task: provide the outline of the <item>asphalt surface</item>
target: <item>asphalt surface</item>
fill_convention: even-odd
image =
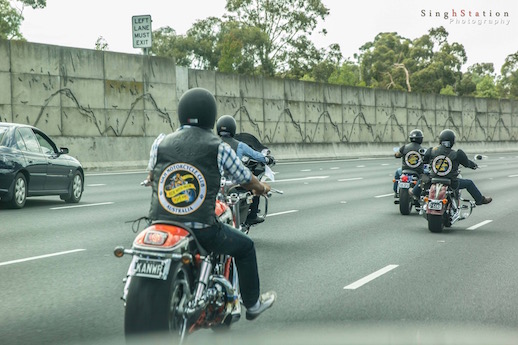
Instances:
[[[274,306],[253,322],[241,318],[227,334],[216,334],[210,330],[201,330],[188,337],[189,344],[518,344],[518,235],[517,222],[518,154],[492,154],[479,163],[480,170],[462,170],[465,178],[472,178],[484,195],[493,197],[493,203],[475,208],[471,217],[455,224],[442,234],[429,233],[425,219],[414,212],[404,217],[393,202],[392,176],[400,161],[394,158],[312,162],[280,163],[274,167],[276,181],[270,185],[284,191],[283,195],[274,194],[270,200],[268,217],[264,223],[252,228],[250,234],[256,243],[262,291],[275,290],[279,298]],[[0,344],[124,344],[123,325],[122,281],[129,264],[129,256],[118,259],[112,255],[116,245],[130,246],[134,237],[130,221],[147,214],[151,190],[138,185],[146,176],[144,171],[128,172],[86,174],[84,197],[79,204],[65,204],[57,197],[30,198],[22,210],[0,209]],[[145,344],[168,343],[162,339],[146,339]]]

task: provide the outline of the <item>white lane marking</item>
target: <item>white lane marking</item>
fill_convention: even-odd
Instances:
[[[95,187],[102,186],[106,186],[106,184],[102,184],[101,183],[97,184],[88,184],[87,187]]]
[[[510,175],[507,177],[513,178],[514,177],[518,177],[518,174],[514,174],[516,175]]]
[[[358,177],[356,178],[340,179],[337,181],[341,182],[350,181],[361,180],[364,178]]]
[[[278,182],[283,182],[298,181],[314,179],[322,179],[329,178],[329,176],[310,176],[312,177],[295,178],[291,179],[277,180],[273,181],[269,181],[269,183]]]
[[[288,210],[290,211],[276,212],[278,213],[267,214],[267,217],[275,216],[280,215],[292,213],[298,212],[300,210]]]
[[[56,256],[74,253],[77,252],[84,251],[87,249],[76,249],[74,250],[60,252],[49,254],[21,259],[4,262],[0,263],[0,266],[24,262],[34,260],[46,258]]]
[[[486,220],[482,222],[472,226],[466,229],[469,230],[474,230],[480,227],[492,222],[492,220]]]
[[[299,171],[303,172],[309,172],[312,170],[310,169],[304,169]]]
[[[338,167],[331,167],[330,170],[337,170],[341,168]]]
[[[394,269],[400,265],[389,265],[385,267],[361,279],[351,284],[344,287],[344,289],[352,289],[350,290],[356,289],[371,281],[384,274]]]
[[[381,198],[385,197],[392,196],[395,194],[393,193],[389,193],[391,194],[387,194],[375,196],[375,198]]]
[[[390,164],[386,163],[384,163],[380,165],[384,166],[388,166]]]
[[[114,202],[106,202],[102,203],[88,204],[80,205],[68,206],[49,208],[52,210],[66,209],[73,208],[77,208],[94,206],[98,206],[109,205],[114,204]]]
[[[366,166],[364,165],[360,165],[356,166],[358,168],[362,168]]]

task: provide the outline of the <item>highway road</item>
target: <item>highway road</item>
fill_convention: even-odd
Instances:
[[[463,169],[463,176],[474,180],[484,195],[493,197],[493,203],[475,208],[471,217],[455,224],[443,234],[429,233],[425,219],[414,212],[404,217],[393,202],[392,177],[401,160],[391,158],[279,163],[274,167],[276,181],[271,186],[284,191],[283,195],[272,195],[266,222],[252,228],[250,234],[256,243],[262,290],[276,290],[279,299],[271,309],[252,322],[242,319],[227,334],[217,335],[210,330],[202,330],[187,338],[190,344],[518,344],[518,212],[518,154],[488,154],[476,171]],[[143,170],[86,174],[84,197],[79,204],[65,204],[56,197],[30,198],[22,210],[0,209],[0,344],[124,344],[123,325],[122,281],[129,264],[129,257],[115,258],[112,251],[116,245],[130,246],[134,237],[130,221],[147,214],[151,190],[138,184],[147,176]]]

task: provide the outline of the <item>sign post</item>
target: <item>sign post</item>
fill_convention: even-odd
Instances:
[[[142,48],[146,56],[147,54],[147,50],[152,47],[152,21],[150,15],[141,15],[137,16],[132,16],[132,28],[133,44],[133,48]]]

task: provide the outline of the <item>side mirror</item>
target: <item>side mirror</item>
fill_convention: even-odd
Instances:
[[[62,154],[67,154],[69,153],[69,149],[64,147],[62,147],[59,149],[59,153]]]
[[[474,156],[474,160],[482,160],[483,158],[487,158],[487,156],[484,156],[480,154],[478,154]]]

